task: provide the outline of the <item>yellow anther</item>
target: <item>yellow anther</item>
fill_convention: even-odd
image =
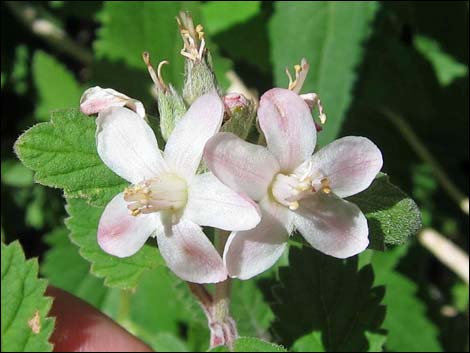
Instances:
[[[296,201],[292,202],[289,205],[289,209],[292,210],[297,210],[299,206],[299,203]]]
[[[139,209],[133,209],[135,210],[131,210],[131,215],[135,217],[136,216],[140,214],[141,212],[141,210]]]
[[[326,194],[328,194],[332,192],[328,178],[324,178],[320,180],[321,184],[321,191]]]
[[[198,24],[195,29],[197,34],[198,34],[198,39],[201,40],[204,38],[204,34],[205,35],[203,26],[200,24]]]

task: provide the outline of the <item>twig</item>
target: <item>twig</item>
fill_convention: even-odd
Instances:
[[[456,274],[468,285],[469,283],[469,256],[462,250],[442,235],[435,230],[430,228],[425,228],[418,234],[418,238],[421,244],[432,253],[445,265]]]
[[[68,36],[66,32],[49,20],[40,15],[37,7],[25,1],[7,1],[6,3],[14,15],[33,33],[47,42],[56,49],[65,53],[85,64],[89,64],[93,61],[93,56],[92,52],[76,43]]]
[[[469,198],[461,192],[451,180],[442,167],[432,155],[414,132],[407,122],[399,115],[385,108],[381,111],[397,128],[401,132],[403,136],[411,146],[418,156],[425,162],[429,164],[434,174],[444,189],[448,194],[458,205],[465,214],[469,215]]]

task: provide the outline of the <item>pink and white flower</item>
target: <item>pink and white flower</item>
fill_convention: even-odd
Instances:
[[[163,153],[159,150],[156,138],[152,130],[139,113],[122,106],[115,106],[115,92],[97,92],[93,97],[107,98],[109,105],[103,104],[97,119],[96,141],[98,153],[105,164],[117,174],[131,183],[129,187],[114,197],[105,208],[100,220],[98,230],[98,242],[101,248],[108,253],[120,257],[131,256],[141,248],[149,237],[156,237],[159,249],[169,268],[184,280],[197,283],[210,283],[222,281],[227,278],[227,271],[219,254],[199,226],[209,226],[231,231],[247,230],[256,226],[260,219],[259,211],[255,203],[235,192],[223,184],[211,173],[196,175],[206,141],[218,131],[222,122],[224,111],[223,103],[215,92],[204,95],[196,100],[175,128],[169,138]]]
[[[229,237],[224,253],[224,261],[230,276],[248,279],[266,270],[276,262],[286,248],[288,238],[294,229],[298,230],[313,247],[326,254],[340,258],[346,258],[362,252],[368,245],[368,225],[365,217],[357,206],[343,198],[359,193],[368,187],[382,167],[382,156],[380,150],[368,139],[361,137],[344,137],[333,142],[312,155],[316,144],[316,131],[308,104],[295,92],[275,87],[261,97],[258,113],[259,124],[267,140],[267,148],[249,143],[230,133],[220,133],[211,138],[206,145],[204,157],[209,168],[223,183],[237,191],[244,193],[259,203],[262,213],[262,220],[256,228],[246,231],[235,231]]]

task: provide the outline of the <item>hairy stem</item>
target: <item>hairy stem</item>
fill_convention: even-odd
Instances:
[[[202,309],[208,321],[209,325],[213,318],[213,300],[212,296],[208,291],[204,285],[195,283],[187,282],[189,288],[194,297],[196,298]]]
[[[238,336],[235,320],[230,315],[230,301],[231,279],[228,278],[224,281],[216,284],[213,305],[213,315],[214,322],[211,328],[211,348],[226,344],[232,352],[234,342]],[[216,235],[215,246],[222,257],[223,255],[223,251],[229,235],[229,232],[223,231],[219,231]]]
[[[238,334],[235,321],[231,318],[229,309],[230,305],[230,293],[231,281],[229,277],[225,281],[215,284],[214,296],[210,294],[205,285],[187,282],[190,290],[199,303],[205,314],[208,321],[208,325],[210,330],[210,348],[214,348],[218,346],[225,345],[232,351],[234,342],[238,336]],[[222,231],[216,234],[215,247],[222,256],[229,233]]]

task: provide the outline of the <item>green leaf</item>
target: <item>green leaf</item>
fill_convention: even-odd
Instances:
[[[356,204],[366,216],[369,226],[370,248],[380,250],[384,250],[386,245],[397,245],[405,243],[407,239],[415,234],[421,227],[421,218],[419,210],[415,202],[397,187],[390,183],[389,178],[386,174],[380,173],[369,188],[362,192],[347,199]]]
[[[175,335],[170,333],[157,333],[153,339],[152,346],[157,352],[189,352],[189,350],[185,343],[179,338]]]
[[[106,297],[108,289],[104,287],[102,281],[89,273],[90,265],[78,252],[78,247],[71,242],[68,236],[69,233],[65,227],[61,227],[46,235],[45,242],[52,248],[45,253],[41,266],[41,272],[49,281],[51,285],[67,291],[86,301],[95,307],[100,307]]]
[[[438,42],[431,38],[424,36],[416,36],[414,39],[415,48],[433,65],[439,83],[444,86],[450,85],[454,80],[459,78],[464,77],[468,74],[468,69],[466,65],[460,63],[450,55],[443,51]]]
[[[375,337],[372,341],[370,334],[383,335],[382,324],[385,314],[385,307],[381,304],[384,294],[384,287],[373,287],[374,275],[371,265],[367,265],[358,270],[358,257],[343,260],[324,255],[310,248],[299,249],[291,246],[289,260],[290,268],[281,268],[279,272],[280,282],[276,286],[274,281],[266,282],[272,286],[272,299],[270,293],[265,293],[273,302],[271,306],[276,318],[273,327],[274,332],[278,335],[282,343],[289,347],[294,344],[294,348],[304,350],[306,342],[313,345],[312,349],[321,349],[329,351],[364,351],[376,346]],[[295,343],[301,337],[302,343]],[[305,335],[313,336],[305,339]]]
[[[38,264],[36,259],[26,261],[24,253],[18,241],[7,245],[1,243],[1,352],[35,352],[52,351],[52,346],[48,341],[54,327],[54,319],[46,318],[52,303],[51,298],[43,297],[47,285],[46,281],[38,279]]]
[[[178,334],[179,325],[180,321],[189,320],[190,316],[178,295],[176,285],[182,282],[164,266],[161,266],[145,273],[140,280],[138,285],[133,294],[130,303],[131,307],[129,317],[131,321],[151,333],[160,332],[166,332],[174,334]],[[195,311],[201,309],[195,305]]]
[[[115,61],[124,60],[129,66],[146,69],[142,59],[142,52],[147,51],[151,54],[152,60],[156,63],[163,60],[169,60],[171,73],[167,79],[170,83],[176,78],[176,74],[182,72],[183,64],[183,57],[179,54],[182,44],[175,18],[183,8],[181,2],[124,2],[118,3],[110,1],[104,3],[103,9],[98,16],[101,22],[101,27],[98,32],[98,37],[94,44],[97,56]]]
[[[298,352],[326,352],[325,348],[322,343],[321,332],[313,332],[298,339],[294,344],[291,351]],[[382,333],[376,333],[366,332],[366,336],[369,344],[368,352],[382,352],[384,344],[386,340],[386,335]]]
[[[284,347],[252,337],[240,337],[235,341],[234,346],[233,352],[288,352]],[[229,352],[228,348],[224,346],[220,347],[213,349],[209,352]]]
[[[43,121],[48,120],[51,112],[60,109],[72,107],[77,107],[83,90],[76,81],[73,75],[66,69],[64,65],[59,62],[53,57],[41,51],[37,51],[34,55],[33,60],[33,78],[39,97],[39,103],[36,108],[36,118]]]
[[[95,135],[96,126],[94,118],[83,115],[76,109],[55,112],[50,122],[37,124],[21,135],[15,144],[15,150],[18,156],[25,166],[35,171],[35,180],[39,183],[50,187],[63,188],[66,196],[70,198],[86,198],[89,202],[98,206],[104,206],[115,195],[124,189],[129,184],[112,172],[101,160],[96,150]]]
[[[141,58],[144,51],[150,52],[152,60],[155,64],[166,59],[171,63],[162,70],[165,81],[171,83],[178,88],[182,88],[183,66],[184,59],[180,52],[183,45],[175,18],[180,11],[190,11],[196,24],[203,22],[200,13],[200,2],[186,2],[182,1],[164,2],[114,2],[110,1],[104,3],[103,9],[98,16],[102,25],[98,33],[98,37],[94,44],[97,55],[100,59],[104,59],[114,62],[123,61],[128,65],[146,72],[146,68]],[[223,74],[231,67],[230,62],[217,56],[217,48],[210,43],[206,43],[212,55],[216,75],[222,86],[226,86],[226,80]],[[147,82],[149,87],[151,83],[150,78]]]
[[[114,62],[122,60],[129,66],[147,71],[141,55],[145,51],[150,52],[152,61],[157,63],[166,59],[171,64],[164,68],[163,73],[166,81],[177,87],[181,87],[181,81],[183,70],[183,58],[180,54],[182,43],[175,18],[181,10],[189,10],[199,5],[192,5],[184,6],[180,1],[168,2],[126,2],[118,3],[110,1],[104,3],[102,11],[99,15],[102,25],[98,33],[98,37],[94,44],[95,49],[98,57],[107,59]],[[129,16],[130,12],[134,15]],[[150,85],[150,79],[147,84]]]
[[[399,247],[391,251],[384,253],[374,252],[372,259],[372,263],[376,276],[375,285],[387,285],[387,291],[384,299],[384,303],[387,307],[387,315],[384,322],[384,327],[388,332],[386,344],[387,351],[430,351],[428,352],[443,351],[438,339],[439,332],[436,327],[426,315],[426,306],[417,296],[418,287],[414,282],[395,270],[398,262],[406,251],[406,247]]]
[[[123,289],[131,289],[136,287],[141,277],[145,272],[163,264],[163,261],[155,247],[146,244],[141,250],[131,257],[123,258],[119,258],[105,253],[99,246],[96,238],[98,223],[104,208],[88,205],[84,199],[68,199],[67,211],[70,216],[66,221],[66,226],[71,232],[70,236],[72,241],[79,246],[81,255],[91,263],[91,272],[98,277],[103,277],[106,285],[112,287],[117,287]]]
[[[33,172],[27,168],[17,161],[11,160],[1,161],[1,180],[3,184],[13,187],[27,187],[33,185]]]
[[[261,338],[268,336],[268,329],[274,318],[274,316],[268,304],[264,302],[262,291],[257,286],[255,281],[245,281],[235,280],[232,284],[231,313],[238,326],[238,331],[241,336],[255,336]]]
[[[202,13],[207,27],[207,31],[211,36],[228,29],[237,24],[244,22],[257,15],[260,10],[261,2],[259,1],[245,1],[241,2],[225,1],[210,1],[202,4]]]
[[[177,277],[170,273],[168,269],[163,266],[158,266],[150,271],[146,271],[138,280],[137,287],[132,291],[107,288],[103,286],[103,281],[89,273],[90,264],[80,256],[78,247],[69,241],[67,228],[59,228],[46,236],[46,242],[51,248],[45,255],[41,269],[42,273],[49,279],[51,284],[67,291],[77,296],[103,311],[131,332],[146,342],[157,351],[188,351],[186,345],[177,337],[181,322],[189,322],[191,317],[178,293],[177,286],[182,282]],[[200,310],[195,304],[195,310]]]
[[[378,8],[378,4],[374,2],[301,2],[285,1],[275,3],[275,12],[270,23],[271,59],[274,66],[275,85],[281,87],[287,87],[288,81],[284,69],[299,63],[301,58],[306,57],[310,64],[310,71],[302,92],[318,92],[328,117],[328,122],[318,137],[321,145],[331,142],[338,134],[347,110],[351,101],[351,93],[356,77],[355,71],[363,56],[363,45],[370,33],[371,25]]]

